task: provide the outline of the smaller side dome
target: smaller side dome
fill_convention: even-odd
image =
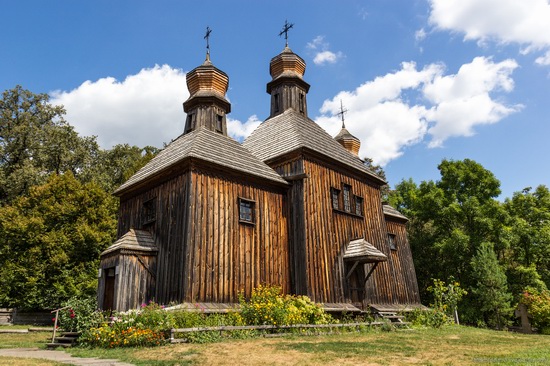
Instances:
[[[338,134],[334,139],[339,143],[347,150],[356,156],[358,156],[361,143],[359,139],[351,134],[344,126]]]
[[[292,76],[297,77],[301,79],[305,73],[306,65],[305,61],[299,56],[296,54],[287,46],[280,54],[272,58],[270,65],[270,74],[272,77],[272,81],[282,76]]]
[[[189,92],[191,97],[197,94],[208,94],[212,92],[224,97],[228,89],[229,79],[227,74],[217,68],[213,65],[208,57],[202,65],[197,67],[188,73],[187,74],[186,79]]]

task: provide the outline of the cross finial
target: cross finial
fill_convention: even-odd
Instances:
[[[288,23],[287,19],[286,21],[285,19],[285,24],[282,30],[279,34],[279,36],[285,35],[285,41],[286,45],[284,46],[288,47],[288,31],[295,25],[292,23]]]
[[[342,99],[341,101],[341,105],[340,112],[339,112],[335,115],[341,116],[342,124],[342,128],[345,128],[345,120],[344,116],[347,111],[348,113],[348,110],[346,109],[344,109]]]
[[[204,39],[206,39],[207,47],[207,57],[209,57],[210,53],[209,41],[210,35],[212,31],[209,27],[208,25],[206,29],[206,35],[205,33]]]

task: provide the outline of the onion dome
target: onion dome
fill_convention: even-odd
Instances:
[[[303,79],[303,75],[305,74],[306,64],[302,58],[296,54],[295,54],[287,45],[281,53],[271,59],[270,64],[270,74],[273,80],[267,84],[267,92],[271,94],[272,89],[277,86],[282,82],[291,80],[299,85],[304,89],[306,94],[309,89],[309,85]]]
[[[358,157],[358,155],[361,143],[359,139],[351,134],[345,127],[345,125],[343,125],[341,130],[337,136],[334,139],[339,143],[347,150]]]
[[[204,97],[213,97],[221,99],[222,104],[225,104],[227,109],[226,113],[230,112],[230,103],[225,99],[225,95],[228,89],[229,79],[226,73],[220,70],[213,65],[208,54],[207,57],[203,64],[190,71],[186,76],[187,85],[190,95],[189,99],[184,104],[184,111],[186,112],[200,101],[196,100],[194,104],[194,99]]]

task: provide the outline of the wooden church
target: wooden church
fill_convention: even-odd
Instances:
[[[183,103],[186,119],[184,132],[114,192],[120,199],[118,240],[101,254],[99,275],[98,300],[101,308],[123,311],[137,307],[150,300],[163,304],[209,304],[220,309],[236,303],[241,290],[247,296],[260,284],[280,286],[285,293],[302,294],[334,311],[416,307],[420,305],[417,282],[405,226],[407,218],[381,201],[381,188],[386,182],[369,170],[358,156],[360,141],[344,128],[334,138],[308,117],[307,94],[310,86],[303,78],[307,64],[286,45],[283,51],[272,59],[269,66],[271,77],[266,89],[271,98],[269,117],[241,144],[227,135],[226,117],[232,108],[225,96],[228,89],[228,76],[213,65],[208,51],[205,62],[187,74],[188,100]]]

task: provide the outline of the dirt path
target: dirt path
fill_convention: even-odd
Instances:
[[[24,358],[31,358],[44,359],[72,365],[87,366],[91,365],[96,366],[133,366],[132,364],[120,362],[116,360],[108,359],[86,358],[82,358],[74,357],[62,351],[54,350],[46,350],[35,348],[19,348],[15,349],[0,349],[0,356]]]

